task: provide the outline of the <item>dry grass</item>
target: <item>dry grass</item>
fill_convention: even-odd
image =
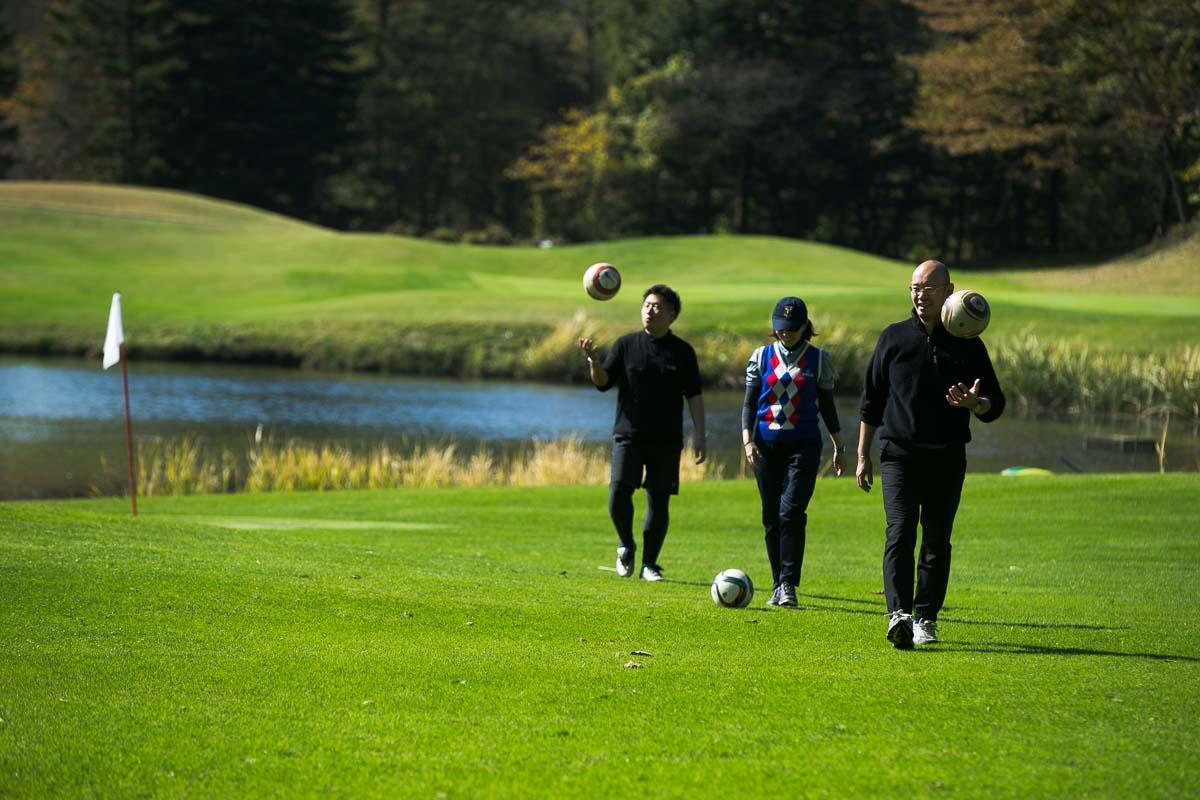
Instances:
[[[234,491],[238,482],[237,460],[229,450],[223,449],[217,453],[208,453],[196,438],[186,435],[178,440],[155,439],[139,441],[136,461],[137,485],[143,495],[177,495]]]
[[[582,382],[587,380],[586,364],[578,348],[579,338],[588,337],[609,343],[620,334],[615,328],[602,325],[589,318],[583,309],[577,309],[570,319],[558,322],[549,333],[531,341],[519,356],[516,372],[518,377],[552,381]]]
[[[280,445],[268,441],[252,444],[247,452],[239,455],[226,448],[211,451],[190,435],[174,441],[150,440],[138,444],[138,491],[144,495],[175,495],[242,491],[255,493],[309,490],[322,491],[348,489],[510,486],[605,485],[609,480],[609,446],[602,444],[588,444],[573,438],[554,441],[534,441],[530,448],[505,456],[482,449],[464,455],[455,444],[440,446],[419,445],[404,454],[385,445],[364,453],[334,444],[314,445],[291,442]],[[680,475],[683,482],[722,478],[721,468],[712,462],[695,465],[688,450],[681,461]]]
[[[1042,340],[1030,333],[1005,342],[992,353],[997,373],[1002,375],[1013,400],[1027,409],[1056,409],[1074,412],[1087,411],[1106,413],[1125,412],[1144,414],[1171,411],[1185,415],[1200,416],[1200,347],[1189,347],[1175,353],[1157,354],[1131,354],[1108,351],[1093,351],[1070,342]]]

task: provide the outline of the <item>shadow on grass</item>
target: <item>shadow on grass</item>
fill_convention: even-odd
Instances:
[[[1128,630],[1130,626],[1112,626],[1085,624],[1064,623],[1010,622],[997,620],[991,621],[972,620],[949,616],[944,619],[955,624],[985,626],[1031,628],[1036,629],[1058,629],[1104,631],[1113,631]]]
[[[1178,661],[1195,663],[1200,662],[1200,657],[1173,654],[1111,651],[1107,650],[1076,647],[1059,647],[1031,644],[1000,643],[973,644],[969,643],[953,644],[942,642],[933,647],[917,649],[922,652],[950,652],[1062,656],[1095,656],[1143,659],[1166,662]]]
[[[662,580],[663,583],[690,586],[703,587],[707,588],[711,586],[711,582],[689,581],[664,577]]]
[[[1077,623],[1018,622],[999,620],[976,620],[957,617],[943,609],[941,621],[959,625],[971,625],[1015,628],[1098,631],[1114,631],[1127,630],[1129,626],[1111,626]],[[833,596],[800,593],[799,597],[814,600],[822,600],[840,603],[854,603],[873,607],[876,609],[853,608],[837,605],[809,605],[811,609],[872,616],[886,616],[886,610],[878,607],[882,604],[876,600],[866,600]]]

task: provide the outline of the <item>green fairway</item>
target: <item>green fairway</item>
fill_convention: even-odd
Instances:
[[[553,325],[581,310],[597,325],[623,329],[636,324],[641,290],[660,280],[674,285],[684,297],[684,312],[677,327],[685,333],[725,332],[754,336],[765,333],[767,312],[781,293],[804,295],[819,329],[835,325],[869,336],[904,314],[909,302],[905,288],[912,265],[827,245],[780,239],[729,236],[654,238],[550,248],[451,245],[377,234],[341,234],[244,207],[174,192],[86,185],[0,182],[0,345],[68,349],[99,347],[110,292],[122,290],[131,346],[159,347],[166,353],[291,348],[383,337],[390,330],[444,323],[486,339],[514,326]],[[1200,319],[1200,276],[1192,266],[1200,246],[1186,241],[1167,253],[1088,269],[955,271],[957,285],[986,292],[993,300],[992,341],[1030,331],[1042,337],[1143,352],[1194,344]],[[602,259],[620,266],[626,288],[613,302],[599,303],[586,299],[579,281],[585,266]]]
[[[619,579],[611,570],[614,548],[602,488],[421,490],[144,499],[136,522],[121,499],[0,505],[0,796],[697,797],[718,789],[749,796],[874,797],[1182,797],[1200,785],[1200,533],[1200,478],[1194,475],[1015,478],[970,475],[955,530],[955,562],[939,645],[902,653],[886,643],[880,576],[883,518],[878,492],[864,497],[848,479],[819,481],[812,507],[799,611],[764,607],[769,581],[752,481],[689,483],[673,507],[662,585]],[[760,582],[751,609],[718,609],[707,595],[712,574],[736,565]]]

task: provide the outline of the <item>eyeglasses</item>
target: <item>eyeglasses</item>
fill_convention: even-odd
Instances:
[[[943,285],[928,286],[910,285],[910,292],[914,295],[924,297],[929,296],[942,289],[946,288],[949,284],[941,284]]]

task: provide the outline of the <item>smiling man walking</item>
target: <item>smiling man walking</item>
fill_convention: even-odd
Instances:
[[[870,450],[877,429],[882,427],[880,465],[887,526],[882,575],[889,614],[888,638],[899,650],[937,642],[937,618],[947,591],[951,556],[950,538],[965,475],[965,444],[970,441],[970,416],[987,423],[999,418],[1006,402],[985,346],[979,338],[955,338],[941,323],[941,308],[954,289],[947,266],[938,261],[925,261],[913,272],[909,289],[912,303],[911,318],[887,327],[881,334],[865,375],[856,474],[859,487],[869,493],[874,478]],[[920,557],[916,565],[916,591],[914,596],[914,551],[918,521],[922,528]]]
[[[680,296],[669,287],[658,283],[645,291],[641,310],[642,330],[618,338],[602,360],[597,358],[595,343],[589,338],[579,340],[579,347],[588,358],[591,380],[602,392],[618,386],[614,429],[609,501],[610,516],[619,538],[616,566],[619,576],[628,577],[634,573],[636,546],[633,536],[633,493],[638,486],[646,490],[647,510],[644,524],[641,578],[648,581],[662,581],[662,570],[657,561],[669,526],[669,496],[678,494],[680,461],[683,444],[682,404],[686,397],[694,428],[695,462],[702,463],[706,457],[704,406],[697,360],[693,348],[669,330],[681,310]]]

